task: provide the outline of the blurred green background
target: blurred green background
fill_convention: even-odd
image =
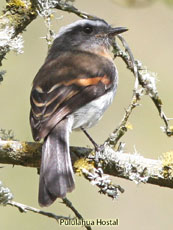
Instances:
[[[164,110],[169,117],[173,116],[173,79],[172,75],[173,51],[173,8],[157,0],[153,5],[146,5],[142,7],[128,7],[123,4],[118,4],[113,0],[75,0],[75,7],[104,19],[111,24],[115,26],[126,26],[130,30],[123,34],[130,46],[136,58],[140,60],[152,71],[157,73],[157,86],[164,105]],[[79,176],[75,176],[76,182],[76,190],[67,196],[86,219],[93,219],[97,218],[108,219],[112,219],[119,218],[119,226],[115,229],[126,230],[156,230],[173,230],[173,224],[172,219],[173,213],[173,190],[151,185],[137,185],[133,182],[117,178],[113,178],[114,182],[121,185],[125,189],[125,193],[121,195],[118,199],[114,201],[109,198],[99,194],[97,188]],[[32,141],[31,133],[29,123],[29,97],[33,78],[42,64],[47,53],[47,46],[45,40],[40,37],[45,37],[46,29],[43,20],[40,17],[28,26],[27,31],[23,33],[24,41],[24,54],[18,55],[11,53],[6,56],[7,59],[3,61],[3,69],[8,70],[0,87],[0,104],[1,108],[0,119],[0,128],[9,129],[13,129],[16,139],[21,140]],[[143,156],[150,158],[158,159],[162,153],[172,150],[173,140],[162,133],[160,128],[163,124],[158,115],[157,111],[149,97],[145,96],[141,102],[141,106],[136,109],[130,119],[134,129],[130,131],[121,139],[126,143],[126,151],[135,152],[135,149]],[[91,129],[90,133],[97,143],[102,143],[121,120],[124,110],[128,105],[131,98],[134,81],[134,77],[127,69],[120,59],[115,60],[119,73],[119,86],[116,98],[113,103],[97,126]],[[38,184],[38,177],[36,169],[6,165],[0,172],[0,180],[2,180],[5,186],[9,187],[13,193],[16,201],[36,207],[39,207],[37,202]],[[0,230],[22,230],[73,229],[77,229],[77,227],[60,228],[54,220],[28,212],[23,214],[16,209],[11,207],[0,207]],[[68,24],[78,19],[75,15],[57,11],[53,29],[57,32],[61,26]],[[59,215],[73,215],[68,208],[67,208],[58,200],[49,208],[43,210],[53,212]],[[71,145],[82,146],[91,146],[88,140],[82,132],[75,133],[71,134]],[[5,6],[5,1],[0,1],[0,10]],[[101,227],[95,227],[92,229],[101,229]],[[109,227],[103,227],[103,229],[112,229]]]

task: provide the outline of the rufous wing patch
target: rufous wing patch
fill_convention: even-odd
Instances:
[[[100,82],[102,82],[102,83],[107,85],[110,84],[110,80],[108,76],[106,75],[102,76],[98,76],[93,78],[77,78],[67,82],[63,82],[64,85],[67,86],[72,85],[70,84],[75,84],[80,86],[84,86],[85,87],[91,85],[96,85]]]

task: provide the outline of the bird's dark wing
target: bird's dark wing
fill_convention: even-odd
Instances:
[[[116,80],[115,66],[110,60],[104,57],[85,52],[66,52],[51,60],[47,60],[41,68],[33,81],[33,86],[30,99],[31,105],[30,121],[32,130],[33,137],[36,141],[46,137],[55,125],[67,116],[91,101],[105,94],[109,90],[110,90],[113,84]]]

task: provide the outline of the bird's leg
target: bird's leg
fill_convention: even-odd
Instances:
[[[81,129],[91,142],[94,146],[95,150],[98,151],[100,146],[96,143],[86,130],[83,128],[81,128]]]
[[[91,142],[94,146],[95,150],[95,159],[98,163],[98,158],[99,158],[98,154],[102,151],[104,150],[104,145],[98,145],[89,134],[83,127],[81,129]]]

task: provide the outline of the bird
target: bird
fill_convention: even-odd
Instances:
[[[66,26],[61,28],[48,52],[46,59],[36,75],[33,81],[30,97],[31,110],[30,111],[30,122],[33,138],[36,141],[43,140],[41,159],[38,200],[40,207],[49,206],[58,198],[65,198],[67,193],[73,191],[75,187],[74,175],[71,160],[69,146],[69,137],[72,130],[86,130],[96,124],[101,118],[108,107],[111,103],[116,93],[118,81],[118,72],[113,60],[110,50],[115,39],[115,36],[126,31],[127,27],[113,27],[104,20],[97,18],[92,19],[84,19],[78,20]]]

